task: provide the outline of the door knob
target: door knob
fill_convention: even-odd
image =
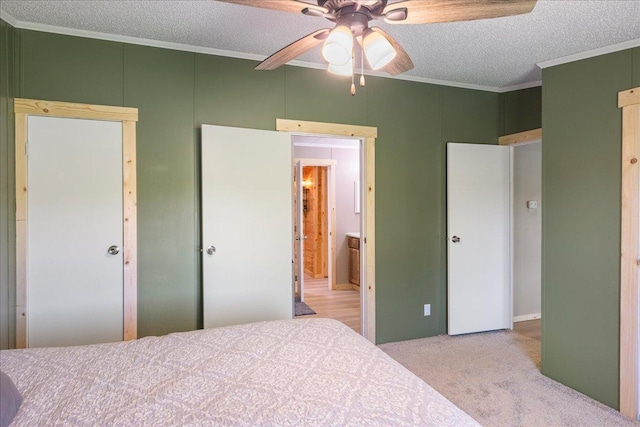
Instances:
[[[211,245],[206,250],[207,254],[209,255],[213,255],[216,250],[215,246]]]
[[[453,243],[459,243],[461,239],[457,236],[453,236],[451,240],[452,240]]]
[[[307,236],[303,236],[302,238],[298,236],[297,238],[296,236],[296,240],[306,240],[307,238]]]
[[[118,246],[114,245],[113,245],[109,247],[107,252],[111,255],[115,255],[119,253],[120,249]]]

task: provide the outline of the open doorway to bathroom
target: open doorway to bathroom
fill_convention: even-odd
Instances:
[[[293,149],[294,236],[294,301],[296,317],[321,317],[339,320],[361,334],[360,257],[360,178],[361,144],[360,140],[294,135],[292,139]]]

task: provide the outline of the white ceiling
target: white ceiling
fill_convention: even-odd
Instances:
[[[599,53],[609,50],[640,46],[640,0],[540,0],[531,14],[518,16],[466,22],[422,25],[393,25],[375,22],[396,38],[412,58],[416,68],[398,77],[405,79],[440,83],[498,91],[534,85],[541,80],[541,69],[535,64],[594,50]],[[23,0],[19,1],[1,0],[0,16],[16,27],[79,35],[255,59],[262,59],[295,40],[319,28],[332,26],[326,19],[212,1],[151,1],[79,0],[71,1]],[[294,65],[325,67],[317,48],[295,60]],[[612,45],[620,45],[609,49],[602,49]]]

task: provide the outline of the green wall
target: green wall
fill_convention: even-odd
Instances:
[[[383,79],[377,79],[370,83],[370,123],[378,126],[379,136],[376,147],[376,283],[377,337],[380,342],[399,340],[446,333],[445,192],[445,143],[450,141],[473,142],[495,142],[498,123],[498,94],[485,92],[469,96],[472,92],[461,89]],[[432,316],[425,318],[420,310],[424,303],[432,303]]]
[[[613,407],[618,408],[620,271],[620,205],[621,111],[617,106],[617,92],[640,85],[640,47],[554,67],[543,70],[542,118],[544,131],[543,158],[543,194],[542,198],[543,220],[542,277],[543,289],[542,373]]]
[[[195,118],[194,65],[193,54],[131,45],[124,45],[125,105],[139,107],[139,120],[137,128],[138,184],[138,318],[140,335],[157,335],[176,330],[190,330],[197,326],[198,288],[196,222],[197,206],[195,164],[196,143],[194,126]]]
[[[502,114],[509,110],[516,117],[523,103],[505,103],[501,94],[381,78],[370,77],[355,97],[349,96],[349,81],[318,70],[286,66],[271,72],[255,72],[251,61],[30,31],[9,29],[17,39],[6,44],[20,53],[19,74],[6,81],[20,84],[15,96],[76,102],[139,107],[138,146],[139,336],[155,335],[201,327],[201,289],[199,273],[199,130],[202,123],[274,130],[276,117],[376,126],[380,134],[376,144],[376,227],[377,339],[380,343],[446,333],[445,184],[445,142],[496,143],[503,127]],[[3,324],[1,345],[4,349],[13,345],[11,314],[6,328]],[[4,262],[12,263],[13,247],[11,242],[5,245]],[[2,218],[11,228],[10,207],[2,206]],[[14,292],[12,277],[3,280],[3,292]],[[432,317],[422,317],[422,304],[432,303]],[[10,140],[2,139],[2,152],[13,153]],[[1,306],[5,313],[11,305],[3,293]],[[13,203],[12,196],[3,194],[3,203]],[[10,155],[7,170],[12,175]]]
[[[541,127],[542,119],[542,87],[538,86],[532,88],[503,93],[500,95],[501,109],[501,135],[507,135],[534,129]]]
[[[15,318],[15,196],[14,164],[12,160],[14,151],[13,112],[13,105],[11,101],[15,94],[14,61],[14,45],[15,29],[0,19],[0,349],[12,347],[15,341],[15,331],[13,319]]]

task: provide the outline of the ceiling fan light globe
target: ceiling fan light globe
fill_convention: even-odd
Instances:
[[[351,60],[353,45],[353,36],[350,29],[345,26],[338,26],[331,31],[324,44],[322,50],[322,54],[325,60],[331,64],[337,66],[346,64]]]
[[[324,58],[329,64],[339,66],[346,64],[349,61],[350,53],[341,47],[335,44],[331,44],[323,47],[322,54]]]
[[[373,70],[376,70],[381,68],[388,64],[396,55],[396,51],[388,40],[384,36],[372,30],[364,39],[363,43],[365,54],[370,65]]]
[[[353,75],[353,61],[350,59],[346,64],[340,65],[336,65],[329,63],[327,70],[332,73],[338,75],[342,76],[349,77]]]

